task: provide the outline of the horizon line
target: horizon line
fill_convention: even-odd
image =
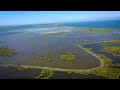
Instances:
[[[120,19],[110,19],[106,20],[96,20],[84,21],[72,21],[60,22],[55,22],[43,23],[34,23],[30,24],[32,23],[24,24],[18,24],[14,25],[16,24],[8,25],[0,25],[1,26],[17,26],[28,25],[41,24],[53,24],[62,23],[66,23],[79,22],[87,22],[100,21],[109,21],[116,20],[120,20]]]

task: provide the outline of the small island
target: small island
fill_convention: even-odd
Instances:
[[[5,56],[10,57],[16,55],[16,51],[12,49],[10,49],[7,47],[2,47],[4,48],[0,48],[0,56]]]
[[[51,61],[51,59],[47,56],[35,56],[34,59],[47,61]]]
[[[85,34],[108,34],[113,32],[111,30],[107,30],[99,29],[100,30],[92,29],[87,29],[89,30],[85,31]]]
[[[77,53],[68,52],[64,52],[66,53],[61,54],[60,58],[64,60],[69,60],[67,61],[75,60],[76,56],[75,54]]]

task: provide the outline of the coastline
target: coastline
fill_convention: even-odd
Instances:
[[[83,47],[81,46],[77,46],[79,47],[88,53],[97,58],[100,62],[100,66],[98,67],[87,69],[66,69],[58,68],[46,67],[36,66],[22,65],[16,65],[12,64],[0,65],[1,66],[10,67],[8,66],[18,67],[16,66],[22,67],[28,69],[26,68],[37,69],[49,69],[55,71],[69,72],[74,72],[87,71],[85,72],[95,70],[101,68],[103,63],[101,59],[100,61],[100,58],[96,56],[96,55],[91,52],[87,50]]]
[[[116,65],[112,64],[112,60],[101,54],[97,54],[93,52],[88,49],[83,47],[84,46],[78,45],[76,46],[78,46],[82,49],[86,51],[88,53],[92,55],[100,60],[100,66],[95,68],[87,69],[68,69],[56,68],[46,67],[36,66],[22,65],[6,64],[7,65],[3,64],[0,64],[0,66],[6,67],[6,68],[10,66],[16,68],[14,69],[18,70],[22,71],[20,70],[31,69],[39,69],[43,71],[41,72],[40,73],[38,77],[34,77],[37,79],[41,77],[41,74],[44,78],[49,79],[54,73],[55,72],[64,72],[69,74],[73,73],[74,74],[80,74],[87,75],[94,74],[92,75],[102,76],[106,78],[107,79],[120,79],[119,77],[120,75],[120,70],[117,68],[112,67],[110,66],[114,66]],[[44,71],[44,75],[43,73]],[[47,77],[46,75],[47,73]]]

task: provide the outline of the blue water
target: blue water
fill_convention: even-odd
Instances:
[[[102,28],[120,28],[120,20],[108,20],[104,21],[96,21],[82,22],[77,22],[63,23],[63,24],[67,26],[78,27],[89,27]]]
[[[93,27],[97,28],[95,27],[106,28],[120,28],[120,20],[106,20],[104,21],[94,21],[80,22],[73,22],[59,23],[43,24],[35,24],[21,25],[12,25],[14,26],[18,26],[13,28],[15,29],[22,28],[33,28],[39,26],[53,25],[56,24],[61,25],[59,24],[67,26],[80,27]],[[11,26],[0,26],[0,30],[5,29],[6,30],[10,29],[10,27],[13,29]]]
[[[117,37],[119,40],[119,36],[115,35],[119,32],[119,29],[116,32],[115,29],[113,29],[111,30],[114,30],[114,34],[94,34],[96,35],[90,34],[83,34],[83,31],[87,30],[85,29],[74,28],[75,32],[67,33],[66,37],[59,37],[61,38],[55,36],[51,37],[46,35],[41,35],[39,31],[54,30],[64,30],[64,25],[69,27],[65,28],[65,29],[70,30],[69,26],[71,27],[90,27],[111,28],[120,28],[120,22],[119,20],[117,21],[109,21],[83,22],[62,23],[58,23],[58,25],[63,25],[63,27],[57,26],[53,24],[40,24],[12,26],[0,26],[0,46],[2,47],[4,46],[8,46],[8,47],[16,50],[17,51],[17,55],[13,57],[9,58],[5,57],[6,58],[2,57],[0,59],[0,63],[11,64],[16,64],[21,65],[19,64],[30,65],[40,65],[49,67],[72,68],[82,68],[89,68],[98,67],[100,64],[99,60],[83,50],[73,44],[80,44],[78,41],[77,43],[74,41],[78,40],[82,40],[80,41],[84,43],[88,42],[88,43],[96,41],[101,41],[105,39],[113,38],[114,36],[115,40]],[[66,51],[71,51],[71,52],[75,51],[78,53],[77,56],[78,59],[74,62],[67,62],[60,59],[59,60],[59,55]],[[38,55],[46,55],[53,58],[53,61],[49,63],[49,62],[36,61],[31,58]],[[11,78],[7,76],[9,75],[10,76],[11,75],[16,78],[18,78],[17,75],[20,75],[20,78],[25,74],[21,73],[20,74],[15,72],[11,73],[13,74],[8,73],[4,74],[4,72],[0,71],[0,78],[4,76],[8,78]],[[95,50],[99,52],[100,47],[93,45],[95,46],[90,48],[95,48]],[[108,56],[111,58],[115,59],[115,61],[120,63],[119,59],[115,58],[113,57],[115,56]],[[34,75],[30,73],[32,75],[30,75],[26,78],[28,78]],[[3,36],[8,36],[6,37],[1,38]],[[28,72],[25,73],[27,74],[28,76],[29,72]],[[34,72],[35,71],[30,71],[30,72]],[[106,55],[105,53],[106,57],[108,54]],[[9,69],[8,72],[10,72]],[[24,76],[25,78],[27,77],[25,76]]]
[[[61,25],[62,25],[66,27],[66,26],[69,27],[84,27],[99,28],[120,28],[120,20],[107,20],[105,21],[96,21],[82,22],[75,22],[61,23],[57,23],[47,24],[35,24],[21,25],[6,26],[0,26],[0,37],[3,36],[10,35],[14,34],[21,33],[28,31],[31,31],[29,32],[34,31],[39,31],[40,29],[40,31],[44,30],[42,31],[49,30],[55,30],[61,28],[60,29],[61,31],[62,27],[59,27],[60,24]],[[57,27],[56,29],[57,25],[58,24],[58,27],[58,28]]]

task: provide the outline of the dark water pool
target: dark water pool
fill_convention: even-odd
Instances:
[[[75,74],[71,73],[73,74],[69,74],[62,72],[55,72],[54,75],[49,79],[105,79],[105,77],[93,75],[92,74],[88,75],[79,74]]]
[[[42,70],[32,69],[28,69],[20,71],[15,70],[15,68],[11,67],[6,68],[4,67],[0,67],[0,79],[35,79],[35,77],[39,75],[41,71]]]

